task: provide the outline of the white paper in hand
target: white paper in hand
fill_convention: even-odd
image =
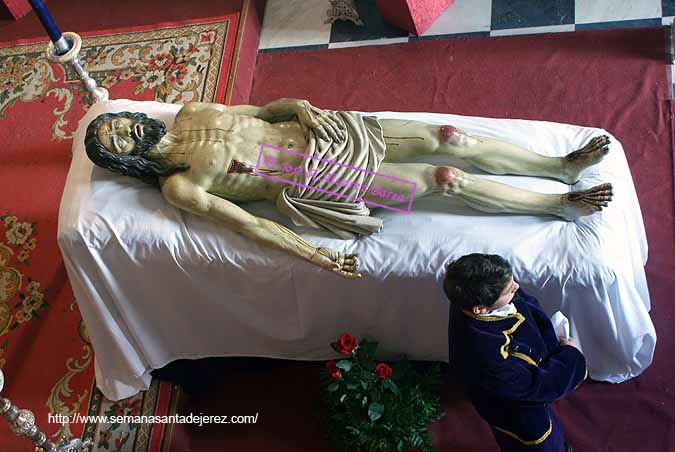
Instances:
[[[562,338],[569,339],[569,322],[567,318],[559,311],[558,311],[550,318],[557,336]]]

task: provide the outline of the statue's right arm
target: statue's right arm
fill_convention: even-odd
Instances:
[[[299,112],[306,104],[309,105],[308,101],[297,99],[288,99],[285,98],[272,101],[263,106],[249,105],[227,105],[215,103],[201,102],[188,102],[180,110],[178,115],[186,114],[209,110],[236,115],[253,116],[269,122],[275,122],[289,120]]]
[[[184,176],[179,174],[170,177],[162,184],[162,192],[164,197],[169,203],[178,208],[199,216],[205,216],[213,219],[229,229],[248,237],[263,245],[279,249],[306,260],[325,269],[331,270],[347,278],[357,278],[361,276],[357,272],[358,261],[355,255],[345,255],[326,248],[317,248],[289,229],[275,222],[252,215],[235,204],[207,192]]]
[[[247,105],[239,105],[229,106],[213,103],[191,102],[185,104],[177,114],[176,121],[180,121],[183,115],[209,110],[236,115],[253,116],[269,122],[287,121],[296,116],[300,123],[317,132],[325,140],[331,138],[337,142],[342,142],[346,137],[345,126],[340,122],[335,120],[328,112],[313,106],[307,100],[282,98],[270,102],[263,106]]]

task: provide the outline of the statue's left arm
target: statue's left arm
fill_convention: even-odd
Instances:
[[[162,193],[164,197],[170,204],[199,216],[209,217],[231,230],[253,240],[262,245],[276,248],[306,260],[313,264],[349,279],[356,279],[362,276],[357,272],[358,264],[358,254],[347,254],[325,247],[316,247],[305,240],[292,231],[277,223],[261,217],[257,217],[231,202],[206,192],[203,188],[193,182],[183,174],[175,174],[163,181],[162,186]]]
[[[208,110],[214,110],[230,114],[251,116],[256,117],[271,123],[290,120],[296,117],[300,123],[317,132],[322,139],[327,141],[329,137],[335,141],[340,142],[344,140],[346,133],[341,122],[336,120],[332,113],[313,106],[307,100],[282,98],[271,102],[263,106],[245,105],[228,106],[223,104],[195,102],[185,104],[178,114],[177,119],[183,114]]]

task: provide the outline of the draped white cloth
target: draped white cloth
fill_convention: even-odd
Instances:
[[[171,124],[179,105],[119,100],[95,104],[81,121],[73,144],[73,158],[60,209],[58,238],[74,293],[96,352],[97,386],[114,401],[149,387],[150,371],[177,359],[213,356],[256,356],[316,360],[335,357],[329,344],[345,331],[379,340],[382,358],[404,353],[414,359],[447,360],[448,305],[440,288],[446,265],[452,260],[470,252],[499,253],[513,264],[515,278],[527,292],[537,297],[548,314],[560,311],[569,319],[571,333],[585,353],[592,378],[616,383],[638,375],[651,363],[656,337],[649,313],[650,303],[643,266],[647,258],[647,243],[639,205],[622,145],[612,137],[611,150],[603,162],[592,168],[574,188],[586,188],[605,182],[613,182],[615,197],[607,210],[574,222],[524,215],[493,215],[472,211],[450,197],[431,197],[415,201],[410,215],[377,208],[372,214],[384,220],[383,231],[357,240],[341,240],[316,229],[294,227],[311,243],[360,254],[362,280],[346,280],[279,251],[267,249],[208,220],[179,211],[166,203],[158,190],[139,181],[94,168],[86,156],[82,141],[87,124],[98,114],[109,111],[142,111]],[[404,118],[457,126],[471,133],[504,139],[546,155],[563,155],[604,131],[598,129],[545,122],[467,117],[439,113],[372,113],[379,118]],[[483,175],[519,187],[551,193],[568,191],[569,187],[553,180],[528,177]],[[288,218],[278,213],[272,203],[251,203],[243,206],[249,211],[293,227]],[[481,175],[477,170],[443,157],[419,159],[433,163],[452,164]]]
[[[344,239],[353,239],[360,235],[367,235],[382,230],[382,219],[370,216],[370,211],[365,202],[356,200],[368,190],[374,179],[385,153],[385,144],[382,129],[379,122],[374,118],[350,112],[335,112],[334,118],[345,126],[346,138],[343,142],[337,143],[332,140],[319,140],[312,130],[309,134],[309,142],[305,153],[303,173],[296,180],[296,185],[285,187],[277,198],[276,205],[279,211],[290,217],[296,226],[306,226],[325,229]]]

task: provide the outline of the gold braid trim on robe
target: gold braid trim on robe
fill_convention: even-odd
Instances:
[[[352,239],[359,235],[369,235],[382,229],[383,223],[381,219],[370,217],[370,210],[363,201],[357,201],[369,188],[373,181],[385,154],[385,144],[381,125],[375,117],[365,116],[352,112],[333,112],[334,119],[345,125],[347,137],[343,143],[336,143],[330,138],[326,141],[319,138],[314,131],[309,131],[309,143],[305,153],[313,158],[304,158],[304,173],[294,178],[294,182],[305,186],[290,185],[284,188],[277,198],[276,205],[279,211],[291,218],[295,225],[326,229],[344,239]],[[349,167],[370,171],[360,171]]]

